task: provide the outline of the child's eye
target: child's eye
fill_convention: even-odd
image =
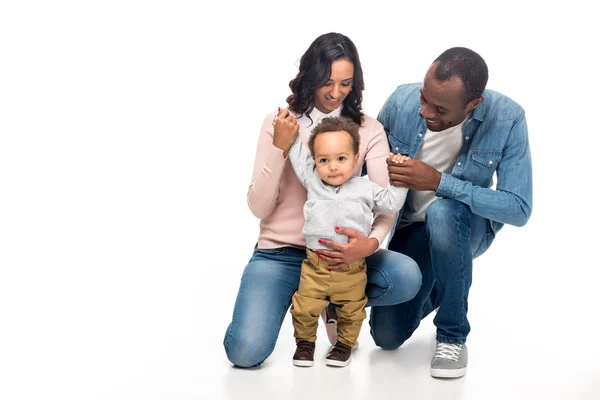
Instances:
[[[338,161],[342,162],[346,161],[347,158],[344,156],[340,156],[339,158],[338,156]]]
[[[327,159],[323,158],[322,158],[317,161],[320,163],[327,163]]]

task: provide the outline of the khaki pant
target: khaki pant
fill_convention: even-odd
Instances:
[[[337,330],[338,336],[338,341],[352,348],[356,343],[362,325],[362,321],[366,318],[365,305],[367,301],[365,290],[367,280],[365,259],[361,259],[343,270],[327,271],[328,264],[322,260],[312,251],[307,248],[307,256],[302,265],[300,281],[298,291],[293,295],[291,311],[295,333],[296,342],[304,340],[315,343],[319,315],[330,302],[336,305],[338,320]]]

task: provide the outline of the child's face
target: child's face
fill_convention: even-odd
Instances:
[[[359,154],[355,154],[353,150],[353,141],[351,135],[344,131],[323,132],[316,136],[314,143],[314,158],[318,173],[322,180],[331,185],[338,186],[348,181],[352,176],[352,172],[358,162]]]

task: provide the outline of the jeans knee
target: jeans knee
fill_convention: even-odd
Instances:
[[[463,232],[468,232],[470,225],[471,212],[466,205],[455,200],[442,198],[437,200],[430,204],[425,213],[425,225],[427,233],[430,239],[436,241],[438,245],[453,245],[453,241],[457,233],[457,226]]]
[[[245,368],[255,367],[263,363],[272,351],[269,347],[254,338],[247,337],[244,339],[230,337],[229,331],[225,338],[224,343],[225,352],[228,359],[231,363],[238,367]]]
[[[406,339],[404,336],[397,333],[395,334],[389,331],[383,332],[376,329],[371,329],[371,334],[376,345],[377,346],[384,350],[394,350],[400,347],[404,343]]]
[[[420,288],[422,280],[421,272],[417,263],[411,258],[403,254],[390,250],[380,250],[375,258],[371,259],[372,264],[368,264],[368,279],[370,284],[367,288],[367,295],[369,299],[368,306],[387,306],[402,303],[410,300],[417,294]]]
[[[256,348],[243,343],[237,343],[232,346],[225,346],[225,349],[227,357],[231,363],[238,367],[245,368],[254,367],[260,365],[266,359],[268,355]]]
[[[400,306],[389,306],[387,307],[374,307],[371,309],[370,326],[370,333],[376,345],[385,350],[393,350],[398,348],[404,343],[408,336],[400,324],[401,316],[396,312]]]
[[[411,300],[418,293],[422,283],[422,275],[418,265],[414,260],[410,259],[410,262],[406,260],[402,269],[395,271],[395,276],[390,277],[392,283],[391,284],[392,293],[388,299],[385,302],[391,305],[403,303]]]
[[[443,224],[455,220],[458,218],[470,216],[470,211],[466,205],[456,200],[450,199],[442,198],[434,201],[428,207],[425,214],[425,220],[426,224]]]
[[[400,302],[406,302],[412,300],[416,296],[420,289],[422,284],[422,274],[419,267],[417,263],[413,261],[409,268],[406,268],[404,279],[403,281],[404,283],[402,292],[404,293],[405,298]]]

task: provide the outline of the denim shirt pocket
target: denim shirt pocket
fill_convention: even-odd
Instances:
[[[408,142],[400,138],[396,135],[391,132],[388,137],[391,152],[395,154],[410,155],[411,143]]]
[[[473,150],[471,153],[471,157],[473,161],[484,166],[488,168],[492,168],[495,170],[499,161],[501,160],[502,156],[502,152],[493,150]]]
[[[474,166],[474,176],[470,177],[473,182],[481,186],[486,187],[490,186],[493,175],[497,168],[498,164],[502,158],[502,152],[494,150],[477,150],[472,150],[470,155]]]

